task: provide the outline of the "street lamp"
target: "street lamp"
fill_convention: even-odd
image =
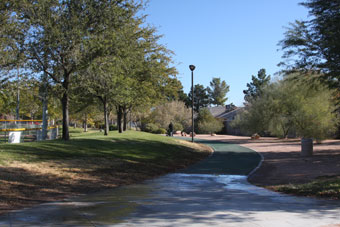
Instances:
[[[192,88],[192,92],[191,90],[192,94],[192,142],[194,142],[194,93],[193,78],[193,71],[195,70],[195,66],[193,65],[189,65],[189,69],[191,70]]]

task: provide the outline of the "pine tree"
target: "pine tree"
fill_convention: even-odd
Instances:
[[[260,96],[263,92],[263,89],[269,84],[270,80],[270,75],[266,75],[266,73],[265,69],[260,69],[258,72],[257,76],[256,78],[253,74],[252,77],[252,81],[251,83],[247,83],[247,90],[243,90],[244,95],[245,94],[244,98],[246,102],[250,102],[251,100],[256,98]]]
[[[210,103],[216,105],[224,105],[225,103],[228,99],[226,96],[226,95],[229,91],[229,85],[223,80],[222,82],[220,78],[213,78],[211,82],[210,83],[210,87],[207,88],[208,93],[210,97]]]

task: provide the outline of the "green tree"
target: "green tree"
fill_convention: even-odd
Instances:
[[[11,115],[15,115],[16,100],[17,90],[17,84],[13,82],[9,82],[5,84],[4,84],[1,89],[0,92],[0,110],[2,115],[11,114]]]
[[[220,78],[213,78],[211,82],[210,83],[210,87],[207,88],[208,93],[210,97],[210,103],[216,105],[224,105],[225,103],[228,99],[226,96],[226,95],[229,91],[229,85],[223,80],[222,82]]]
[[[26,37],[25,48],[25,53],[33,71],[46,73],[54,82],[60,86],[62,108],[63,110],[63,139],[68,141],[69,137],[68,127],[69,119],[69,104],[70,88],[75,77],[79,75],[79,71],[87,67],[98,57],[116,54],[116,32],[128,22],[140,5],[136,4],[132,1],[128,0],[104,1],[95,1],[87,0],[77,1],[73,0],[59,1],[46,0],[37,2],[33,1],[24,0],[18,2],[16,15],[20,15],[19,21],[29,27]]]
[[[197,130],[195,130],[199,133],[209,133],[211,134],[222,131],[223,125],[222,121],[213,117],[208,108],[201,108],[199,112],[197,118]]]
[[[308,138],[323,139],[332,134],[337,123],[338,119],[335,113],[335,106],[333,100],[333,91],[318,82],[309,83],[288,79],[271,84],[265,89],[260,97],[251,101],[239,118],[235,122],[251,133],[267,131],[274,135],[282,137],[286,137],[290,131],[294,131],[299,136]]]
[[[6,82],[10,82],[10,79],[18,75],[22,70],[25,66],[23,51],[22,47],[24,43],[25,36],[27,29],[26,27],[19,23],[19,18],[17,14],[13,13],[13,9],[15,8],[16,1],[1,1],[0,4],[0,88],[5,88],[2,86],[6,86]]]
[[[41,119],[42,115],[42,110],[41,101],[39,95],[39,85],[40,85],[38,80],[32,78],[29,80],[23,80],[21,81],[20,92],[20,116],[21,116],[27,119],[27,118],[34,119]]]
[[[194,111],[198,113],[201,108],[206,107],[209,105],[210,101],[209,96],[207,90],[203,85],[198,84],[194,86]],[[189,107],[193,106],[192,105],[192,95],[190,91],[188,94],[188,98],[186,104]]]
[[[270,80],[270,75],[266,75],[266,73],[265,69],[260,69],[258,72],[257,76],[256,78],[253,74],[252,77],[252,81],[251,83],[247,83],[247,90],[243,90],[244,95],[245,93],[244,99],[246,102],[250,102],[251,100],[261,96],[262,93],[264,88],[269,84]]]
[[[340,87],[340,19],[339,14],[340,2],[332,0],[309,0],[301,4],[309,9],[310,20],[304,21],[295,21],[295,23],[291,23],[285,34],[285,38],[279,43],[284,51],[283,59],[286,60],[280,64],[288,71],[293,71],[300,70],[309,71],[313,70],[322,72],[322,76],[318,77],[324,82],[326,82],[332,87],[336,87],[339,91]]]
[[[159,102],[174,97],[177,87],[182,86],[176,78],[171,76],[176,74],[176,70],[168,64],[172,61],[169,52],[166,48],[158,43],[159,36],[155,34],[156,30],[154,28],[142,26],[142,19],[137,17],[131,18],[129,23],[122,27],[119,33],[117,34],[116,45],[119,50],[116,56],[111,56],[98,58],[83,72],[86,76],[80,78],[81,86],[91,94],[100,100],[103,106],[104,114],[104,123],[105,127],[104,134],[107,135],[108,129],[108,113],[114,109],[117,111],[117,119],[118,129],[120,133],[126,130],[127,126],[127,113],[140,105],[146,106],[155,105]]]
[[[168,102],[158,105],[152,112],[145,120],[144,122],[147,123],[153,123],[157,125],[161,128],[167,129],[170,122],[172,122],[174,125],[179,124],[183,127],[181,128],[189,131],[189,127],[191,126],[191,109],[187,108],[185,104],[183,102],[179,101],[170,101],[172,102]]]

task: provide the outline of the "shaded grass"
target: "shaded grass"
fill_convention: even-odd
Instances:
[[[272,189],[279,192],[296,195],[303,196],[307,196],[325,198],[336,199],[340,199],[340,176],[327,176],[323,177],[319,177],[318,179],[314,180],[309,183],[301,184],[291,184],[274,186],[270,187]]]
[[[128,131],[121,134],[111,131],[108,137],[99,132],[82,133],[79,129],[71,130],[71,140],[67,141],[57,140],[45,141],[17,144],[0,144],[0,214],[7,212],[12,209],[16,209],[43,202],[59,200],[69,196],[93,192],[114,187],[138,182],[181,169],[202,159],[210,154],[210,150],[202,145],[176,140],[172,138],[140,132]]]
[[[38,162],[43,161],[78,158],[84,158],[103,157],[116,158],[133,161],[147,161],[154,160],[166,162],[176,160],[183,156],[192,155],[195,150],[187,145],[180,144],[171,138],[139,132],[129,131],[122,134],[115,132],[110,132],[109,136],[103,136],[101,132],[88,134],[87,133],[73,134],[70,141],[55,140],[18,144],[0,144],[0,163],[11,161]]]

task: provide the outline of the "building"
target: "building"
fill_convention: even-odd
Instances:
[[[210,107],[208,108],[211,113],[214,117],[222,120],[224,125],[223,133],[225,134],[232,135],[243,135],[240,129],[238,128],[231,127],[230,123],[235,119],[237,115],[243,111],[244,107],[236,107],[235,105],[231,104],[224,106],[220,106]]]

